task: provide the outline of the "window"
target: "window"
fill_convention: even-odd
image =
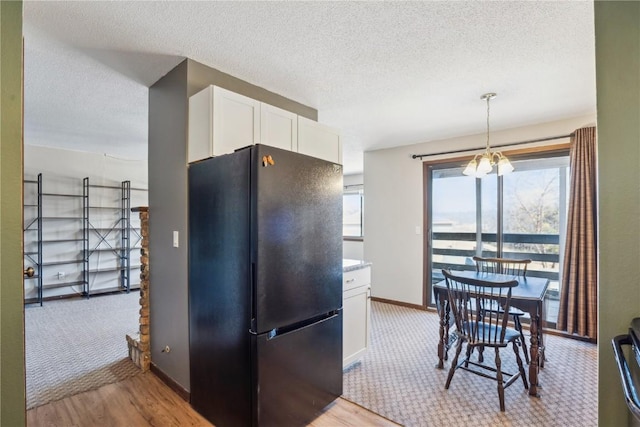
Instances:
[[[350,187],[346,187],[343,196],[343,237],[354,237],[359,238],[363,237],[363,191],[361,187],[357,188]]]
[[[515,168],[513,173],[500,177],[494,172],[481,179],[473,179],[462,175],[462,169],[458,163],[432,163],[427,165],[427,210],[425,214],[429,222],[430,240],[425,252],[431,273],[427,279],[427,287],[442,280],[441,269],[468,270],[475,269],[472,256],[516,258],[531,258],[532,262],[528,269],[527,275],[548,278],[550,282],[546,305],[546,321],[553,326],[557,317],[559,285],[564,247],[568,198],[569,164],[568,150],[517,156],[509,156]]]

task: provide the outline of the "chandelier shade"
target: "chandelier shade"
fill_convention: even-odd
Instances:
[[[489,120],[490,116],[490,100],[496,97],[496,93],[486,93],[481,96],[481,100],[486,100],[487,106],[487,134],[485,151],[481,154],[477,154],[467,165],[463,172],[464,175],[471,176],[477,178],[481,178],[492,172],[494,165],[497,165],[498,175],[500,176],[512,172],[514,169],[507,157],[498,151],[494,152],[490,152],[490,124]]]
[[[503,156],[498,162],[498,175],[501,176],[505,174],[507,174],[513,171],[514,169],[510,162],[507,158]]]

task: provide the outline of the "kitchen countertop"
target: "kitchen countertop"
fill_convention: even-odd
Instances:
[[[367,262],[362,260],[348,259],[343,259],[343,272],[347,272],[362,269],[371,266],[372,264],[371,262]]]

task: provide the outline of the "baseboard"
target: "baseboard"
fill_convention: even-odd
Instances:
[[[185,389],[166,374],[161,370],[152,362],[150,365],[150,371],[154,374],[170,388],[180,397],[187,402],[190,402],[190,392]]]
[[[556,329],[551,329],[543,328],[544,334],[557,336],[565,338],[573,339],[579,341],[588,342],[593,344],[597,344],[597,339],[595,339],[575,334],[571,334],[565,331],[561,331]]]
[[[376,297],[371,297],[372,302],[373,301],[380,302],[389,304],[401,306],[409,308],[417,309],[423,311],[427,311],[427,308],[421,305],[414,304],[398,301],[392,300]]]

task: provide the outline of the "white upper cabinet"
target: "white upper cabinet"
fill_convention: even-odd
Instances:
[[[230,153],[241,148],[258,143],[296,152],[342,164],[342,148],[339,131],[290,112],[216,86],[210,86],[189,97],[188,141],[188,163],[216,156]]]
[[[294,113],[287,111],[265,103],[261,103],[261,119],[260,123],[261,127],[261,143],[271,146],[291,151],[297,151],[298,145],[298,116]]]
[[[339,131],[327,126],[300,116],[298,116],[298,152],[314,157],[320,158],[329,161],[342,165],[342,145]]]
[[[260,142],[260,102],[248,97],[214,86],[214,102],[213,121],[214,125],[213,134],[214,146],[213,155],[217,155],[230,153],[239,148],[255,144]]]
[[[188,151],[188,161],[191,162],[214,156],[231,153],[237,149],[260,142],[260,102],[251,98],[238,94],[216,86],[210,86],[189,98]]]

